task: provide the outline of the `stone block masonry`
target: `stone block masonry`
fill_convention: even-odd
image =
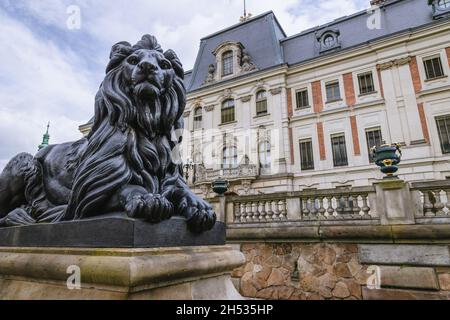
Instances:
[[[420,245],[374,244],[362,245],[346,243],[323,243],[280,242],[276,243],[243,243],[240,247],[247,260],[245,265],[235,270],[232,275],[243,296],[254,298],[277,300],[343,300],[418,299],[435,300],[450,299],[450,268],[449,247],[445,245]],[[378,284],[380,288],[370,289],[367,284]],[[378,276],[379,282],[373,281]]]

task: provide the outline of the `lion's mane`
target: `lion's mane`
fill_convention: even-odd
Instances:
[[[175,132],[183,127],[183,114],[186,102],[186,93],[183,81],[184,75],[183,67],[176,54],[170,50],[163,52],[155,37],[147,35],[133,47],[128,42],[121,42],[113,46],[105,77],[96,96],[95,107],[95,116],[92,130],[88,137],[88,144],[80,159],[75,173],[71,197],[63,220],[80,219],[98,215],[112,195],[124,185],[131,184],[143,186],[151,193],[160,193],[162,188],[169,188],[180,180],[181,166],[173,163],[171,153],[176,145],[182,141]],[[136,98],[123,79],[123,62],[130,54],[139,49],[155,50],[161,52],[171,63],[176,75],[172,85],[151,101],[142,101]]]

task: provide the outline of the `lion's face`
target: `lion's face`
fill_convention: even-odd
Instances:
[[[155,50],[139,49],[133,53],[122,62],[123,71],[122,75],[123,79],[131,89],[136,98],[143,100],[146,99],[155,99],[155,98],[165,94],[172,85],[175,77],[175,72],[170,61],[161,53]]]

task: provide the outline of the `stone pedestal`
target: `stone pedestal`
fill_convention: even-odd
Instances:
[[[412,198],[408,183],[398,178],[388,178],[374,184],[376,188],[376,210],[380,217],[380,222],[385,225],[408,224],[414,224],[415,222],[414,214],[415,210],[415,204]]]
[[[242,299],[232,284],[230,273],[245,262],[244,255],[228,246],[205,246],[201,247],[183,247],[142,249],[48,248],[0,247],[0,299],[110,299],[191,300]],[[79,289],[76,288],[79,279]]]

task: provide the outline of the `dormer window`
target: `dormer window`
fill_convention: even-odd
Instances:
[[[445,17],[450,16],[450,0],[429,0],[427,4],[432,5],[433,17],[435,19],[441,18]]]
[[[233,76],[238,76],[258,69],[257,65],[253,61],[251,53],[246,50],[243,44],[239,42],[228,41],[219,45],[212,53],[215,57],[215,64],[210,65],[208,68],[208,73],[205,77],[204,85],[219,81],[223,79],[228,79]]]
[[[320,53],[323,53],[331,50],[338,49],[341,47],[339,38],[340,34],[339,30],[335,29],[329,29],[317,34],[316,35],[317,40],[319,43],[320,49]]]
[[[233,74],[233,50],[232,52],[231,50],[224,53],[223,52],[222,59],[222,76],[227,76]]]

